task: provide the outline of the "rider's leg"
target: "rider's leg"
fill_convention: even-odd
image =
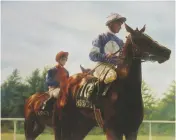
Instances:
[[[48,108],[48,105],[49,107],[51,103],[52,104],[57,98],[59,94],[59,90],[61,89],[57,88],[49,87],[49,92],[48,90],[49,98],[46,100],[45,101],[43,104],[44,104],[42,108],[44,110]]]
[[[111,68],[106,68],[110,70],[107,70],[107,74],[105,75],[106,77],[104,79],[104,83],[107,84],[113,82],[115,79],[116,81],[117,75],[117,74],[115,70]]]
[[[111,84],[115,79],[116,81],[117,75],[117,74],[115,70],[111,68],[110,67],[108,72],[107,70],[107,73],[104,78],[104,82],[106,85],[104,90],[103,91],[102,95],[105,96],[108,90],[111,85]]]
[[[97,102],[99,98],[99,96],[105,95],[103,96],[105,96],[112,82],[117,78],[117,74],[116,73],[115,68],[112,68],[114,67],[108,64],[102,63],[101,62],[101,66],[100,63],[98,63],[99,66],[96,68],[94,73],[92,74],[99,79],[94,87],[93,92],[92,90],[92,94],[89,99],[90,100],[94,102]]]
[[[42,110],[43,109],[44,111],[47,107],[49,100],[52,98],[49,94],[49,98],[43,102]]]
[[[102,64],[102,65],[94,71],[96,71],[95,75],[98,76],[96,77],[100,79],[101,83],[103,82],[104,84],[102,87],[100,84],[100,89],[102,89],[103,86],[103,92],[102,95],[106,95],[106,93],[110,86],[113,81],[116,80],[117,76],[117,74],[114,67],[108,64]],[[104,88],[105,86],[105,90]],[[101,90],[99,91],[101,92]]]

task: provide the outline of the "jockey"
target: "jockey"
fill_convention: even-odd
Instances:
[[[68,77],[69,79],[69,74],[67,70],[64,67],[65,63],[66,64],[68,57],[68,52],[64,52],[62,51],[57,54],[55,59],[58,64],[54,67],[48,70],[48,72],[46,76],[46,83],[49,89],[48,93],[49,95],[50,96],[48,100],[46,100],[44,104],[43,109],[47,107],[45,106],[48,105],[51,100],[52,99],[56,100],[59,96],[60,92],[65,93],[66,91],[67,83]]]
[[[119,51],[122,48],[124,44],[122,40],[118,38],[115,34],[120,32],[121,26],[126,20],[126,18],[116,13],[112,13],[111,15],[107,17],[107,19],[106,26],[108,27],[108,31],[105,33],[100,34],[96,39],[92,41],[93,48],[91,50],[89,54],[90,59],[95,62],[99,62],[98,63],[95,69],[94,76],[98,78],[101,82],[104,78],[104,81],[102,81],[106,84],[113,82],[117,77],[117,74],[115,70],[115,66],[122,63],[122,59],[121,59],[117,56],[120,54],[115,52]],[[112,54],[117,53],[114,55]],[[107,76],[106,74],[107,72]]]

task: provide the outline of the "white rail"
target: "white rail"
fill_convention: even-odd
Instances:
[[[164,123],[171,124],[175,123],[176,125],[176,121],[172,121],[162,120],[144,120],[143,123],[149,123],[149,140],[152,140],[152,123]],[[24,121],[24,118],[1,118],[1,121],[13,121],[14,123],[14,134],[13,135],[14,139],[12,140],[16,140],[16,135],[17,125],[16,127],[17,121]]]

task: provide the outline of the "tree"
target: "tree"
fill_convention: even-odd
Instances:
[[[163,120],[175,120],[175,94],[176,82],[174,81],[172,81],[171,86],[170,84],[168,91],[163,95],[165,95],[163,99],[159,102],[158,107],[158,113],[157,117]]]
[[[175,120],[175,93],[176,83],[174,80],[169,87],[168,91],[164,94],[164,98],[159,101],[161,102],[159,102],[157,107],[157,111],[154,115],[155,119],[160,120],[171,120],[171,121]],[[156,133],[160,134],[173,135],[174,135],[174,124],[156,124],[155,129],[156,129]]]
[[[47,91],[48,89],[45,83],[45,81],[46,75],[49,69],[49,67],[44,67],[44,68],[41,75],[40,85],[40,89],[43,91]]]
[[[142,86],[141,88],[143,100],[144,106],[144,119],[147,120],[151,120],[153,119],[153,115],[156,111],[156,107],[158,102],[156,98],[154,97],[153,92],[150,87],[149,87],[145,81],[142,81]],[[148,125],[146,124],[142,124],[140,127],[140,133],[143,135],[145,135],[149,133],[148,130]]]
[[[149,86],[143,81],[142,82],[142,87],[141,91],[142,89],[142,93],[144,104],[144,119],[153,119],[153,115],[156,110],[156,105],[157,107],[158,100],[154,97],[153,92]]]
[[[22,84],[21,80],[22,80],[20,76],[19,77],[19,72],[16,68],[12,73],[7,79],[1,86],[2,108],[2,117],[22,117],[23,115],[23,110],[21,110],[22,106],[24,105],[24,101],[23,94],[27,89],[26,85]]]
[[[43,92],[47,90],[47,88],[45,84],[45,80],[46,74],[48,70],[48,69],[46,66],[40,75],[40,70],[38,69],[34,70],[31,75],[32,76],[29,76],[26,80],[27,83],[29,87],[29,93],[32,94],[36,93],[37,92]]]

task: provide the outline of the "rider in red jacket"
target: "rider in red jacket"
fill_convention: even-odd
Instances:
[[[69,73],[68,72],[64,67],[65,63],[66,64],[68,57],[68,52],[64,52],[63,51],[59,52],[56,56],[55,61],[56,59],[57,64],[56,66],[48,70],[48,72],[46,78],[46,83],[49,89],[48,93],[50,96],[46,102],[44,104],[43,109],[46,108],[47,104],[49,104],[50,100],[51,102],[53,98],[55,100],[61,96],[65,96],[63,95],[67,93],[67,81],[69,77]]]

